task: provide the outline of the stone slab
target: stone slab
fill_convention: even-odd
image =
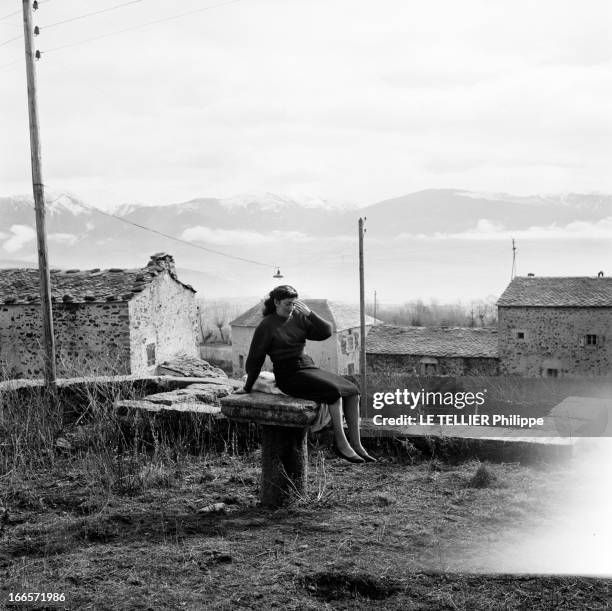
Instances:
[[[221,410],[220,406],[195,401],[179,403],[175,403],[170,405],[155,403],[145,400],[120,400],[114,403],[114,408],[119,416],[124,416],[131,412],[142,410],[149,412],[160,414],[166,412],[177,412],[201,414],[220,414]]]
[[[139,383],[146,382],[156,385],[161,389],[171,390],[177,388],[181,388],[198,383],[205,384],[228,385],[235,389],[241,388],[245,385],[241,381],[225,377],[189,377],[133,374],[132,375],[100,376],[65,378],[57,378],[57,385],[60,389],[72,386],[90,384],[109,384],[129,382]],[[38,378],[34,379],[20,379],[8,380],[0,382],[0,392],[15,390],[23,388],[43,388],[45,384],[43,379]]]
[[[195,384],[210,384],[224,386],[229,386],[233,389],[237,389],[242,388],[244,384],[241,381],[225,377],[213,377],[209,376],[201,377],[157,376],[158,383],[161,388],[166,388],[170,390],[177,388],[183,388]]]
[[[230,419],[241,421],[254,422],[265,425],[308,428],[314,421],[317,414],[317,404],[313,401],[304,400],[282,395],[254,392],[246,394],[233,394],[221,399],[221,413]]]

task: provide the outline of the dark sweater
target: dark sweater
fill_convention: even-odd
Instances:
[[[264,317],[255,330],[251,343],[245,367],[248,376],[244,388],[249,393],[258,376],[265,360],[266,354],[270,355],[273,365],[283,360],[302,356],[306,340],[322,341],[330,337],[332,333],[332,325],[312,311],[306,316],[300,312],[294,311],[289,318],[284,318],[275,313]]]

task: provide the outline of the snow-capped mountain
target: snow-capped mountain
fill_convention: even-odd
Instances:
[[[206,294],[258,294],[264,289],[253,286],[253,278],[261,278],[262,288],[272,281],[272,274],[279,266],[288,283],[312,284],[311,295],[329,294],[336,290],[349,291],[356,281],[357,218],[367,216],[366,246],[370,273],[375,273],[381,291],[385,277],[389,293],[406,286],[406,277],[432,287],[434,281],[455,295],[464,288],[466,274],[495,288],[481,291],[481,295],[501,290],[507,280],[510,237],[518,239],[520,264],[539,274],[564,275],[594,273],[600,269],[612,269],[612,260],[607,264],[606,240],[612,239],[612,196],[603,194],[569,194],[521,196],[476,193],[450,189],[422,191],[359,208],[330,205],[321,198],[295,198],[272,194],[248,194],[226,199],[202,198],[175,204],[148,206],[130,202],[112,212],[98,211],[71,194],[47,193],[47,227],[50,261],[54,267],[142,267],[153,252],[171,252],[186,279]],[[17,267],[16,261],[31,265],[36,259],[34,208],[31,197],[0,197],[0,267]]]
[[[278,195],[267,192],[252,192],[219,200],[221,205],[230,208],[247,208],[250,206],[255,206],[264,211],[273,212],[277,212],[281,211],[287,207],[292,207],[297,206],[305,208],[324,209],[355,209],[356,205],[346,202],[329,200],[316,196],[303,196],[296,198]]]

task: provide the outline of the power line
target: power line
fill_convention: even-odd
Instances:
[[[40,30],[46,30],[56,26],[79,20],[111,11],[130,5],[136,4],[145,1],[143,0],[132,0],[110,7],[71,18],[45,25],[40,26]],[[0,47],[22,38],[20,35],[0,43]]]
[[[56,201],[63,196],[69,197],[73,202],[82,207],[125,223],[156,234],[183,244],[211,253],[237,260],[270,268],[277,269],[278,266],[226,253],[202,246],[194,243],[139,224],[119,216],[101,210],[89,204],[73,200],[67,193],[63,193],[51,202],[52,203]]]
[[[20,9],[16,11],[8,14],[2,17],[0,17],[0,21],[2,21],[20,13],[21,11],[21,9]]]
[[[229,1],[185,12],[164,18],[152,21],[127,28],[111,32],[72,43],[51,48],[44,51],[40,50],[40,54],[49,53],[84,44],[119,34],[132,31],[160,23],[180,18],[186,16],[241,2],[243,0],[229,0]],[[132,0],[132,1],[89,14],[84,15],[45,26],[47,28],[64,23],[108,11],[131,4],[143,1],[144,0]],[[1,69],[14,65],[20,62],[21,58],[5,64],[0,65]],[[16,38],[5,41],[1,46],[21,37]],[[18,11],[7,16],[7,17],[18,13]]]
[[[148,22],[120,30],[111,32],[76,42],[51,48],[41,52],[48,53],[85,44],[89,42],[98,40],[115,35],[136,30],[153,25],[172,20],[197,13],[206,11],[240,2],[243,0],[229,0],[229,1],[189,11],[164,18]]]
[[[8,67],[16,64],[22,61],[23,59],[24,58],[20,58],[8,63],[0,65],[0,69]]]
[[[18,9],[18,10],[8,14],[2,17],[0,17],[0,22],[13,16],[21,13],[23,9]],[[39,0],[38,5],[48,2],[50,0]]]
[[[13,38],[7,40],[1,43],[0,42],[0,47],[1,47],[14,41],[22,39],[22,35],[20,35]]]
[[[16,64],[23,60],[20,58],[5,64],[0,65],[0,69],[2,69]],[[6,19],[18,14],[22,12],[21,9],[14,12],[8,14],[0,18],[0,22]],[[21,34],[20,36],[7,40],[0,44],[0,47],[5,45],[9,43],[22,38]],[[50,0],[39,0],[38,5],[48,2]],[[10,24],[13,25],[19,25],[20,28],[22,24]]]
[[[43,29],[48,29],[55,26],[83,19],[92,16],[97,15],[111,11],[130,5],[142,2],[145,0],[130,0],[130,1],[110,7],[78,16],[60,21],[45,25],[39,26]]]

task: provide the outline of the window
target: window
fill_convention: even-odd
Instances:
[[[587,334],[585,340],[586,345],[591,345],[593,346],[598,344],[597,339],[598,339],[597,335],[593,334]]]
[[[516,336],[517,339],[525,339],[525,332],[523,331],[517,331]]]
[[[347,367],[347,371],[348,375],[354,375],[355,371],[355,366],[353,363],[349,363]]]
[[[437,365],[434,363],[422,363],[421,366],[421,374],[427,376],[431,376],[436,374],[437,369]]]
[[[546,377],[552,378],[556,378],[559,377],[559,370],[555,368],[547,368],[546,371]]]
[[[420,374],[426,376],[432,376],[437,375],[437,369],[438,363],[437,359],[430,357],[424,357],[419,361],[420,367]]]
[[[146,345],[147,365],[150,366],[155,365],[156,361],[156,348],[155,343],[151,343]]]
[[[244,369],[244,355],[240,354],[239,357],[239,367],[241,370]]]
[[[424,367],[424,375],[436,375],[437,365],[432,363],[425,363],[423,367]]]
[[[347,353],[355,351],[355,336],[351,334],[351,335],[346,336],[346,351]]]

